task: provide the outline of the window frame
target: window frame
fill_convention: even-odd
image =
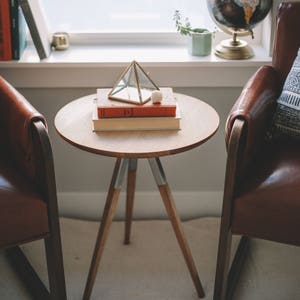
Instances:
[[[149,32],[151,31],[139,32],[107,32],[103,31],[95,32],[84,31],[80,32],[70,31],[66,31],[69,35],[71,44],[82,45],[155,45],[167,45],[172,46],[179,45],[183,45],[187,43],[187,36],[183,36],[175,30],[175,23],[174,25],[174,29],[169,31],[157,31]],[[265,31],[264,26],[265,21],[264,21],[254,28],[255,38],[253,39],[249,36],[241,37],[251,45],[266,44],[264,33]],[[215,24],[214,32],[213,47],[222,40],[231,38],[229,37],[231,36],[223,32]],[[272,17],[271,27],[275,26],[274,17]],[[52,38],[53,33],[48,25],[49,34]],[[270,15],[274,14],[274,10],[273,8],[269,14]],[[45,14],[44,8],[43,11],[46,19],[50,18]],[[280,0],[274,0],[277,4]],[[273,33],[273,28],[269,31]],[[208,10],[207,13],[209,15]]]

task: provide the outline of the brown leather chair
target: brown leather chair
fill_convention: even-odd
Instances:
[[[248,247],[249,237],[257,238],[295,245],[300,245],[300,148],[300,144],[286,141],[282,143],[274,141],[267,142],[265,137],[276,106],[276,100],[282,89],[285,80],[300,47],[300,3],[287,2],[280,5],[277,18],[277,25],[274,43],[272,66],[265,66],[260,68],[247,83],[232,109],[226,122],[226,142],[228,155],[227,161],[222,214],[214,293],[214,300],[232,299],[233,288],[239,274]],[[229,262],[232,234],[242,235],[241,240],[230,270],[229,269]]]
[[[52,153],[47,132],[47,127],[44,117],[35,110],[26,100],[23,96],[19,93],[0,76],[0,248],[5,249],[10,262],[24,281],[34,299],[66,299],[66,293],[61,244],[54,172]],[[45,244],[50,294],[33,269],[18,245],[39,239],[44,239]]]

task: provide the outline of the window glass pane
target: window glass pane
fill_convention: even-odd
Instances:
[[[175,31],[174,21],[172,19],[175,10],[179,10],[184,17],[189,17],[193,27],[204,27],[214,29],[214,23],[210,18],[206,6],[206,0],[172,0],[168,1],[154,0],[112,0],[108,1],[94,0],[43,0],[51,31],[83,32],[166,32]]]

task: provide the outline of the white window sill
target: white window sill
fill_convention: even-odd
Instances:
[[[245,60],[225,60],[212,55],[205,57],[190,56],[187,52],[186,46],[115,46],[86,46],[82,45],[78,46],[73,46],[66,51],[52,52],[49,58],[40,61],[33,46],[27,47],[20,61],[0,62],[1,75],[17,87],[33,88],[38,87],[108,87],[112,85],[126,66],[133,60],[138,61],[154,81],[161,86],[186,87],[242,87],[252,74],[262,65],[271,64],[271,58],[263,47],[254,45],[255,58]]]

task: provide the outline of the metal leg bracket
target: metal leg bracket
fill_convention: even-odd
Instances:
[[[166,185],[167,183],[166,177],[161,163],[159,158],[149,158],[148,160],[154,177],[156,182],[158,186]]]

